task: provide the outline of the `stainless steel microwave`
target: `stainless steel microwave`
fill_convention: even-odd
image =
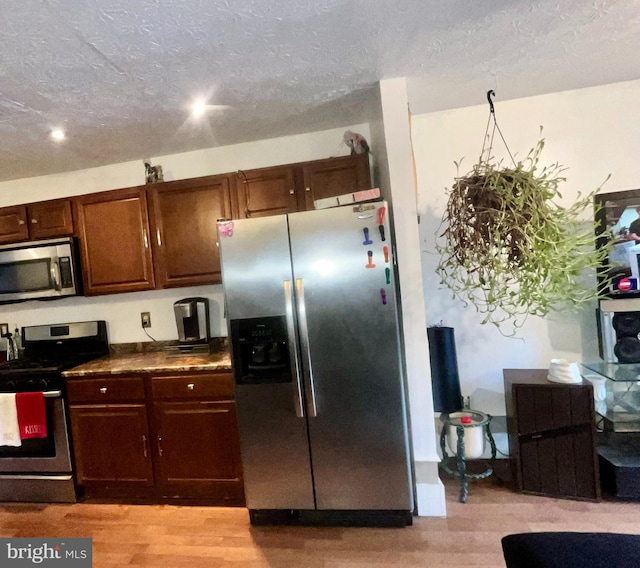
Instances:
[[[34,299],[51,299],[78,295],[80,291],[76,272],[77,268],[74,243],[70,237],[6,245],[0,246],[0,303],[23,301]]]

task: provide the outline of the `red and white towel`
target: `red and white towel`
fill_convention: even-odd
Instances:
[[[0,393],[0,446],[11,446],[18,447],[22,445],[21,441],[17,415],[16,393]]]
[[[16,394],[16,399],[17,417],[19,429],[19,436],[21,440],[33,438],[43,438],[47,436],[47,430],[46,411],[44,397],[42,392],[22,392]]]

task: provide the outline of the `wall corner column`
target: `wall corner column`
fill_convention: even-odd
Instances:
[[[411,420],[411,440],[415,465],[417,504],[418,514],[422,516],[446,516],[446,505],[444,488],[438,474],[439,458],[435,425],[426,326],[416,188],[410,129],[410,121],[406,78],[385,79],[379,83],[383,126],[390,187],[388,189],[393,214],[398,263],[399,281],[402,303],[401,309],[406,361],[406,370],[409,395],[409,409]]]

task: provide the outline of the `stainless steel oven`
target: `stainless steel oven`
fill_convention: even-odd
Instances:
[[[26,327],[21,330],[25,357],[0,364],[0,393],[43,392],[46,414],[46,437],[24,439],[18,447],[0,445],[0,501],[65,502],[76,502],[76,494],[73,473],[73,464],[63,371],[73,366],[109,353],[105,321],[73,323]]]
[[[62,390],[43,390],[47,419],[47,436],[43,438],[34,438],[23,440],[20,447],[0,446],[0,501],[74,502],[76,498],[72,471],[72,463],[67,414]]]

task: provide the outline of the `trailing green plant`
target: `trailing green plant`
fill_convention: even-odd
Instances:
[[[448,201],[435,247],[441,258],[436,270],[442,284],[451,289],[454,296],[474,305],[484,316],[482,324],[492,323],[505,335],[513,336],[528,315],[545,316],[551,311],[566,310],[594,299],[600,294],[594,278],[585,281],[585,273],[594,272],[607,259],[609,251],[606,247],[597,248],[593,223],[584,221],[586,210],[593,219],[594,196],[601,187],[584,196],[580,193],[572,206],[565,208],[556,203],[562,197],[558,186],[567,179],[562,175],[566,168],[557,163],[544,167],[538,166],[545,139],[541,138],[525,158],[508,168],[490,158],[480,160],[466,175],[457,176],[448,196]],[[511,332],[507,334],[501,324],[509,324]],[[458,174],[461,165],[456,162]],[[608,283],[600,283],[602,289]]]

